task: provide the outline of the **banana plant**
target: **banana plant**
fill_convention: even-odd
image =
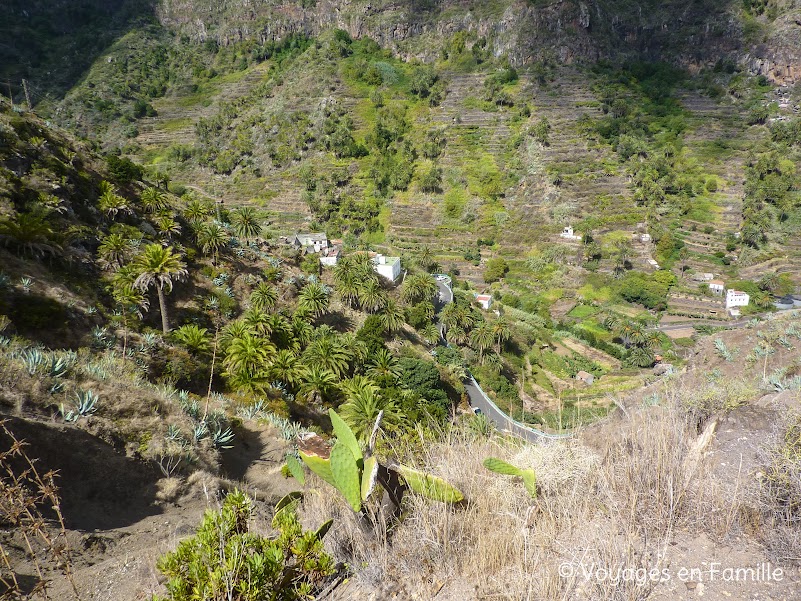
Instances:
[[[329,452],[324,448],[312,449],[308,447],[299,451],[300,458],[310,470],[341,493],[354,512],[361,512],[364,503],[372,496],[378,482],[387,493],[394,506],[399,509],[404,492],[407,488],[432,500],[450,503],[458,503],[464,499],[463,493],[442,479],[410,467],[394,463],[381,464],[373,452],[375,440],[383,413],[379,412],[367,449],[363,452],[353,431],[332,408],[329,413],[337,440]],[[288,458],[287,466],[292,474],[297,477],[298,465]],[[298,481],[305,482],[301,471]]]
[[[517,467],[502,460],[493,457],[489,457],[483,461],[484,467],[493,472],[499,474],[517,477],[521,477],[525,488],[532,498],[537,498],[537,481],[535,472],[531,469],[522,469]]]

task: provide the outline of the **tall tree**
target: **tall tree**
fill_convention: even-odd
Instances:
[[[204,253],[212,255],[213,264],[217,264],[218,255],[219,251],[228,244],[229,237],[224,227],[219,223],[214,221],[201,225],[197,230],[197,241]]]
[[[246,243],[249,244],[250,240],[261,235],[262,229],[255,210],[251,207],[241,207],[232,212],[231,217],[231,221],[235,234],[241,238],[245,239]]]
[[[174,252],[172,247],[164,247],[159,244],[148,244],[134,261],[134,267],[138,274],[133,286],[146,292],[150,287],[155,287],[157,291],[164,335],[168,333],[170,329],[165,294],[170,292],[173,287],[173,281],[180,281],[188,274],[185,263],[181,259],[179,255]]]
[[[318,317],[324,314],[328,309],[330,299],[328,290],[324,285],[317,282],[313,282],[306,285],[300,293],[298,305],[298,309],[303,312],[314,317]]]

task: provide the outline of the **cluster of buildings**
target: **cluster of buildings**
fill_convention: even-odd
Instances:
[[[335,266],[342,255],[342,240],[330,240],[325,233],[299,233],[292,236],[282,238],[283,242],[297,249],[304,255],[315,254],[319,256],[320,263],[325,266]],[[369,253],[375,272],[394,283],[400,277],[401,271],[400,257],[391,257],[376,253]]]
[[[739,316],[739,311],[738,307],[747,306],[750,301],[750,294],[730,288],[727,289],[724,281],[716,279],[708,280],[709,291],[713,294],[719,296],[725,296],[725,307],[732,316]]]

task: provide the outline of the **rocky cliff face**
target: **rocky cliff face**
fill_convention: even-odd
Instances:
[[[431,60],[437,56],[441,47],[459,31],[467,32],[474,39],[485,37],[496,55],[506,55],[518,66],[546,58],[562,62],[612,60],[633,58],[671,60],[693,69],[712,64],[723,58],[738,60],[752,70],[778,81],[791,81],[801,77],[801,11],[798,0],[778,1],[772,21],[763,16],[760,21],[750,17],[750,33],[744,29],[741,2],[733,0],[672,0],[660,3],[654,0],[504,0],[484,1],[462,0],[321,0],[305,3],[270,0],[162,0],[158,11],[162,24],[197,39],[216,38],[222,45],[247,38],[274,39],[298,32],[313,36],[329,28],[341,28],[355,37],[367,36],[405,56]]]

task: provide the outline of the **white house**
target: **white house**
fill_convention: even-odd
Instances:
[[[653,269],[658,270],[660,269],[658,262],[653,259],[648,259],[647,262]]]
[[[560,235],[561,238],[574,241],[581,241],[582,237],[581,235],[574,234],[574,230],[573,230],[572,226],[566,226],[563,231]]]
[[[334,266],[336,265],[341,254],[341,250],[339,246],[330,246],[332,247],[325,248],[320,251],[320,255],[319,259],[321,264],[325,266]]]
[[[313,248],[313,252],[319,253],[324,249],[329,248],[330,244],[325,233],[300,233],[295,235],[291,242],[294,246],[305,249],[308,248]]]
[[[648,243],[652,241],[652,239],[651,235],[647,233],[644,233],[639,236],[640,241],[643,243]]]
[[[378,253],[376,256],[372,258],[373,268],[378,274],[393,282],[397,280],[400,275],[401,270],[400,257],[388,257]]]
[[[750,296],[744,292],[731,289],[726,290],[726,310],[734,307],[747,306],[750,300]]]
[[[712,280],[708,282],[710,292],[716,295],[723,295],[725,288],[725,283],[721,280]]]
[[[485,294],[479,294],[475,296],[475,299],[480,305],[484,310],[489,310],[492,305],[493,300],[491,295]]]

